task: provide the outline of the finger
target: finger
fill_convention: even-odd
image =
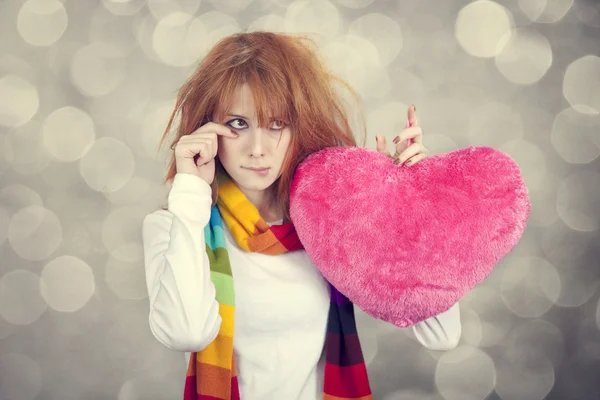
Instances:
[[[408,159],[405,163],[405,165],[410,166],[414,165],[428,156],[424,153],[420,153]]]
[[[230,128],[224,125],[219,124],[214,122],[209,122],[196,130],[191,134],[199,133],[203,133],[214,132],[215,134],[232,138],[236,138],[240,135],[234,131]]]
[[[399,141],[399,137],[397,137],[394,141],[396,148],[393,158],[396,158],[412,144],[412,143],[408,141],[411,139],[407,140]]]
[[[416,112],[416,108],[413,103],[408,109],[407,118],[409,127],[416,126],[418,126],[418,122]]]
[[[407,122],[408,127],[415,127],[419,126],[419,123],[416,112],[416,107],[413,103],[408,109]],[[410,140],[409,138],[409,143],[410,143],[414,142],[423,144],[423,140],[422,135]]]
[[[401,164],[416,155],[424,152],[424,150],[423,146],[417,143],[413,143],[413,144],[409,146],[396,157],[394,158],[394,162],[397,164]]]
[[[387,143],[386,138],[382,135],[376,135],[377,149],[378,152],[385,155],[389,157],[391,157],[391,155],[387,148]]]
[[[417,140],[417,137],[422,135],[422,129],[418,126],[414,126],[416,127],[411,127],[407,128],[400,132],[400,134],[393,140],[396,145],[406,144],[409,139],[414,140],[409,145],[414,142],[418,143],[422,143],[422,141]]]
[[[200,144],[198,148],[198,153],[195,158],[197,167],[199,167],[204,165],[211,161],[215,156],[213,147],[214,147],[211,143],[208,142]]]

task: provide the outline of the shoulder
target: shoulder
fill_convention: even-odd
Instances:
[[[143,220],[142,226],[142,230],[144,235],[153,232],[166,230],[170,229],[172,222],[173,218],[173,214],[169,211],[165,209],[160,209],[146,215]]]

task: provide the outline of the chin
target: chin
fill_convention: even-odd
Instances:
[[[276,180],[271,173],[265,176],[248,176],[254,173],[240,173],[238,174],[230,174],[233,181],[240,187],[247,190],[260,191],[268,189]]]

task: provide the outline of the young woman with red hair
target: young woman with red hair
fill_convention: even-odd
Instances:
[[[149,324],[156,339],[170,349],[187,352],[188,367],[184,392],[184,399],[230,399],[259,400],[372,399],[372,395],[356,329],[352,304],[321,276],[304,251],[289,217],[290,186],[296,166],[311,153],[333,146],[356,146],[341,94],[343,89],[357,101],[355,90],[327,70],[309,38],[263,32],[234,34],[216,44],[179,92],[176,104],[161,143],[165,140],[175,120],[179,118],[171,161],[164,183],[172,182],[167,207],[145,217],[143,229],[146,276],[150,302]],[[418,341],[429,348],[441,350],[455,347],[461,332],[458,304],[446,312],[412,327]],[[423,159],[429,151],[422,144],[422,131],[417,125],[413,106],[408,114],[413,126],[401,132],[396,139],[396,155],[387,154],[385,140],[378,137],[378,150],[409,166]]]

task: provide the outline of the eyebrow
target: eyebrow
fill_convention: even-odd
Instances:
[[[248,117],[242,115],[232,114],[227,114],[227,116],[229,116],[238,118],[249,119]]]

